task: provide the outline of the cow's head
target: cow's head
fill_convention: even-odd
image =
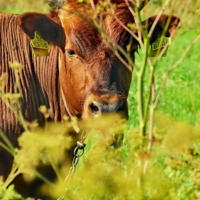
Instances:
[[[76,3],[76,0],[70,0],[62,6],[59,15],[61,25],[52,21],[46,16],[42,14],[32,13],[27,13],[19,17],[19,24],[25,32],[30,38],[34,38],[34,32],[38,31],[43,39],[60,47],[61,48],[60,65],[60,77],[61,91],[66,103],[66,107],[71,115],[85,118],[92,117],[96,117],[103,113],[120,111],[125,114],[126,119],[128,117],[127,104],[127,98],[132,76],[132,69],[128,68],[110,48],[109,43],[102,39],[101,31],[96,28],[97,26],[92,19],[93,15],[90,15],[93,8],[90,4],[82,4]],[[132,59],[134,62],[134,53],[137,49],[138,43],[136,39],[132,38],[122,25],[126,26],[130,23],[134,23],[134,18],[125,0],[112,0],[111,2],[117,4],[114,10],[115,14],[104,12],[96,16],[96,23],[102,23],[101,27],[107,36],[107,41],[111,40],[125,51],[131,39],[132,43],[130,54],[132,54]],[[151,37],[156,39],[157,35],[161,35],[168,20],[168,16],[164,15],[159,19]],[[173,16],[165,35],[168,37],[170,36],[172,29],[177,27],[179,19]],[[146,20],[147,29],[149,31],[156,17]],[[94,1],[94,7],[99,1]],[[146,1],[142,1],[143,6]]]

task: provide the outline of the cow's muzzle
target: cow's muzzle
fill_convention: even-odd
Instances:
[[[111,113],[118,112],[123,105],[123,102],[121,101],[115,103],[111,103],[101,102],[93,101],[95,102],[91,102],[89,105],[88,111],[94,116],[92,117],[96,117],[101,116],[102,113]]]
[[[83,118],[87,118],[85,119],[92,118],[96,118],[101,116],[102,114],[117,113],[123,112],[124,101],[117,96],[118,95],[110,97],[108,96],[99,96],[91,95],[85,102],[83,110]]]

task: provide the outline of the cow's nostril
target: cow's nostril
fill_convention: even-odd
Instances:
[[[96,113],[100,111],[100,110],[97,105],[96,105],[93,103],[91,103],[90,106],[90,110],[94,113]]]

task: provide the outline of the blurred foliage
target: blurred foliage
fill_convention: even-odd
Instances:
[[[124,144],[121,148],[114,150],[111,145],[112,131],[112,126],[110,130],[110,124],[113,120],[112,116],[108,118],[102,118],[99,122],[101,125],[90,131],[87,136],[85,154],[81,157],[74,174],[69,177],[70,169],[70,163],[65,163],[66,157],[65,151],[70,147],[70,138],[67,132],[68,128],[73,125],[68,122],[56,125],[48,124],[45,129],[40,129],[25,133],[20,137],[19,141],[21,149],[16,151],[15,164],[21,172],[25,174],[28,182],[34,177],[35,168],[40,164],[51,164],[56,172],[57,179],[49,184],[44,184],[40,190],[46,195],[51,196],[47,199],[61,199],[72,200],[80,199],[84,200],[103,199],[109,200],[136,199],[155,200],[159,199],[168,200],[174,199],[179,200],[200,198],[200,184],[199,180],[200,172],[199,166],[200,158],[199,143],[200,145],[200,126],[194,127],[188,123],[184,123],[162,114],[157,114],[155,119],[156,123],[153,151],[149,155],[141,146],[142,139],[137,133],[137,131],[131,130],[126,133]],[[3,199],[7,200],[7,193],[12,196],[12,200],[24,199],[15,193],[12,185],[5,191],[3,182],[0,187],[0,193]],[[101,129],[103,123],[107,130],[105,135],[105,128]],[[83,127],[83,122],[80,126],[77,122],[77,126]],[[127,127],[121,126],[119,130]],[[91,120],[89,124],[95,124]]]
[[[14,190],[14,185],[11,185],[7,188],[5,188],[3,182],[0,182],[0,199],[3,200],[25,200],[25,198],[24,198],[20,195]]]
[[[195,199],[200,197],[198,192],[199,188],[198,174],[199,153],[198,148],[198,144],[200,136],[200,127],[193,128],[192,126],[186,123],[178,122],[166,116],[159,115],[157,122],[157,130],[155,136],[154,150],[151,154],[147,154],[141,147],[142,138],[138,138],[137,134],[134,130],[127,132],[123,147],[115,151],[111,148],[109,149],[104,145],[102,143],[100,135],[96,132],[96,137],[90,133],[87,140],[92,139],[92,145],[81,160],[66,192],[66,199],[97,199],[182,199]],[[54,191],[52,194],[55,199],[55,190],[47,190],[50,191]],[[166,121],[168,122],[167,127],[171,126],[170,130],[166,128]]]

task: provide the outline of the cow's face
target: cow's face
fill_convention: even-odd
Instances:
[[[18,23],[29,37],[33,39],[35,31],[39,32],[43,39],[60,47],[61,51],[59,60],[61,92],[65,102],[65,106],[68,110],[69,114],[83,118],[96,117],[104,113],[122,111],[119,113],[124,113],[127,119],[127,97],[131,80],[132,69],[127,67],[122,60],[110,48],[113,44],[117,44],[121,49],[125,50],[130,41],[132,41],[130,51],[127,53],[131,54],[132,61],[134,61],[134,52],[137,48],[137,41],[131,37],[123,27],[130,23],[134,22],[133,16],[124,0],[111,0],[116,3],[115,16],[105,11],[96,17],[96,25],[92,19],[93,15],[89,11],[93,9],[85,4],[77,4],[75,0],[70,0],[61,8],[59,15],[61,25],[54,22],[45,15],[34,13],[27,13],[19,17]],[[177,17],[172,17],[170,23],[168,20],[169,16],[164,15],[158,20],[154,17],[150,18],[143,23],[148,31],[156,19],[158,22],[152,34],[152,40],[162,34],[166,24],[170,25],[166,31],[166,36],[169,37],[172,29],[177,27],[179,20]],[[100,25],[101,31],[94,26]]]
[[[65,53],[61,60],[61,67],[60,76],[61,86],[66,100],[67,98],[67,107],[73,115],[78,115],[84,118],[93,117],[97,117],[102,113],[122,111],[127,115],[127,102],[126,102],[131,80],[132,70],[123,64],[110,48],[108,43],[104,40],[96,28],[92,20],[86,15],[84,15],[84,10],[83,5],[81,8],[77,7],[70,3],[66,3],[61,10],[59,16],[66,35]],[[129,44],[130,36],[114,18],[111,14],[104,14],[98,17],[99,21],[102,16],[101,25],[105,34],[104,36],[108,38],[125,50],[127,45]],[[123,4],[120,4],[120,8],[116,9],[118,18],[124,25],[133,22],[133,17],[124,2]],[[135,51],[137,47],[137,42],[132,44],[132,59],[134,59],[133,51]],[[77,16],[76,12],[80,12],[82,16]],[[85,8],[87,10],[92,8]]]

